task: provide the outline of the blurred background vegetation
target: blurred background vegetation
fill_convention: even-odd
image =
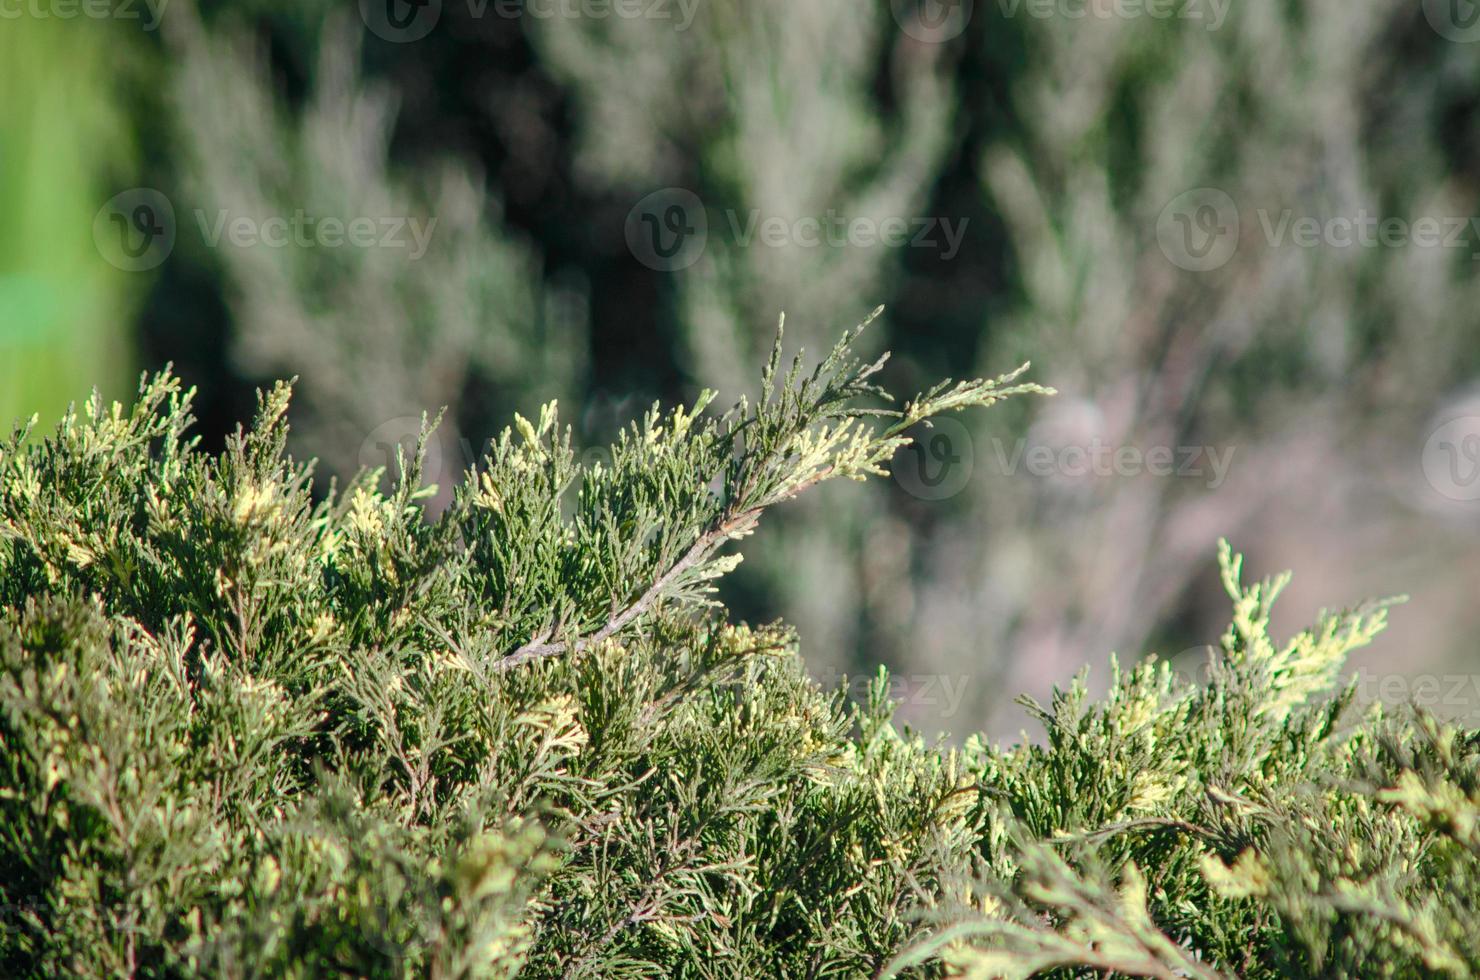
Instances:
[[[894,390],[1036,362],[1032,376],[1062,393],[943,424],[873,492],[825,491],[771,522],[726,590],[744,616],[795,622],[820,678],[886,663],[901,677],[904,716],[933,729],[1011,731],[1022,719],[1003,692],[1044,693],[1108,652],[1158,651],[1191,668],[1225,616],[1215,580],[1214,540],[1226,534],[1260,571],[1295,567],[1287,624],[1366,595],[1412,594],[1387,636],[1358,666],[1414,695],[1413,678],[1476,678],[1480,523],[1480,234],[1480,31],[1456,4],[1408,1],[889,0],[420,0],[68,3],[40,0],[0,23],[0,415],[50,419],[92,384],[120,395],[136,371],[170,362],[201,391],[202,436],[213,446],[249,411],[255,385],[297,374],[296,453],[318,456],[327,475],[383,463],[427,411],[448,408],[437,449],[443,489],[511,416],[558,396],[583,445],[598,447],[652,400],[748,392],[783,310],[789,346],[818,350],[880,303],[889,308],[868,343],[895,351],[888,380]],[[1354,243],[1330,221],[1390,218],[1412,233]],[[1480,684],[1440,692],[1435,709],[1480,719]],[[903,240],[806,233],[833,218],[867,229],[906,228]],[[332,243],[327,220],[372,222],[362,244]],[[1442,243],[1420,241],[1421,219],[1442,229]],[[272,239],[296,214],[307,233]]]

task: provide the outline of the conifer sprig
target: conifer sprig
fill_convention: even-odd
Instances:
[[[537,426],[522,420],[498,441],[474,502],[497,517],[476,517],[464,528],[480,560],[492,566],[522,558],[504,549],[477,547],[486,536],[546,536],[545,555],[560,555],[558,565],[570,577],[544,585],[559,596],[556,616],[541,623],[527,619],[530,636],[493,664],[498,670],[591,647],[617,635],[666,600],[705,603],[714,580],[733,568],[741,556],[714,557],[724,544],[750,534],[765,510],[829,479],[887,475],[887,461],[912,441],[905,431],[944,412],[989,405],[1013,395],[1054,393],[1040,384],[1014,383],[1029,365],[996,379],[940,384],[911,400],[902,411],[864,404],[864,399],[893,400],[874,380],[888,356],[865,364],[851,353],[860,332],[883,310],[879,308],[843,338],[809,373],[804,370],[804,352],[797,353],[779,386],[776,379],[783,353],[784,316],[761,379],[760,398],[753,404],[744,398],[722,417],[702,417],[715,394],[706,390],[691,409],[680,408],[664,416],[656,407],[615,445],[611,462],[586,471],[573,463],[569,430],[559,434],[554,405],[546,406]],[[549,505],[548,494],[562,495],[569,485],[580,485],[577,515],[568,523]],[[490,580],[503,590],[518,577],[494,566]],[[521,495],[543,494],[540,505],[520,503]],[[503,519],[507,512],[529,516],[522,525]],[[655,481],[648,467],[656,459],[663,475]],[[884,426],[869,425],[874,417],[889,420]]]

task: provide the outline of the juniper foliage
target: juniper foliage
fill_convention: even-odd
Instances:
[[[1046,743],[1002,750],[969,744],[966,767],[978,785],[981,834],[974,872],[947,888],[931,939],[900,959],[897,969],[938,957],[967,977],[1024,977],[1043,972],[1175,977],[1475,976],[1480,970],[1480,732],[1462,731],[1422,714],[1354,709],[1357,681],[1337,684],[1347,652],[1368,642],[1385,624],[1385,602],[1323,616],[1317,626],[1279,645],[1269,635],[1270,608],[1289,575],[1243,586],[1240,561],[1224,544],[1219,558],[1235,614],[1202,683],[1190,682],[1153,657],[1128,672],[1113,666],[1109,695],[1098,705],[1088,701],[1082,679],[1047,706],[1025,702],[1047,731]]]
[[[1081,684],[1037,712],[1049,731],[1044,745],[944,747],[894,725],[883,671],[861,704],[810,681],[788,628],[728,623],[711,587],[739,558],[723,549],[752,530],[762,512],[827,479],[879,474],[914,426],[936,414],[1046,390],[1009,375],[935,387],[898,409],[879,407],[878,368],[850,355],[851,332],[815,370],[782,369],[778,338],[756,403],[706,414],[713,396],[633,423],[600,465],[580,466],[553,404],[506,430],[436,519],[427,518],[419,453],[403,457],[394,481],[373,471],[315,498],[311,467],[286,455],[288,385],[262,394],[256,422],[211,456],[189,436],[191,395],[169,374],[146,380],[132,410],[93,398],[42,441],[19,429],[0,454],[0,964],[18,976],[785,976],[1090,974],[1310,976],[1375,969],[1393,975],[1474,972],[1480,879],[1480,756],[1475,737],[1426,720],[1350,719],[1351,688],[1328,698],[1344,654],[1382,626],[1381,607],[1335,616],[1281,647],[1268,638],[1268,610],[1281,582],[1242,587],[1236,558],[1223,556],[1236,616],[1206,685],[1185,684],[1155,662],[1116,676],[1106,702],[1089,704]]]

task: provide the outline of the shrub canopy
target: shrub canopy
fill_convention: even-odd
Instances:
[[[132,410],[91,399],[43,441],[20,429],[0,452],[0,964],[15,976],[800,976],[1120,974],[1179,976],[1471,975],[1480,965],[1480,738],[1425,718],[1356,711],[1353,686],[1335,689],[1345,654],[1383,626],[1381,605],[1333,615],[1283,645],[1268,636],[1269,609],[1284,579],[1245,585],[1226,545],[1221,560],[1235,616],[1204,682],[1190,683],[1153,658],[1113,675],[1108,696],[1091,704],[1080,681],[1034,712],[1047,730],[1042,744],[943,746],[893,724],[885,671],[860,704],[810,681],[790,630],[728,623],[711,584],[740,559],[724,546],[750,533],[763,511],[828,478],[876,475],[930,416],[1045,389],[1008,376],[937,386],[896,410],[849,350],[854,331],[812,372],[796,361],[782,378],[779,337],[755,403],[708,415],[709,391],[693,407],[648,412],[593,466],[580,466],[553,404],[504,431],[435,519],[425,513],[420,453],[405,454],[393,481],[376,471],[314,495],[310,467],[285,455],[287,384],[262,394],[256,422],[211,456],[189,437],[191,397],[169,373],[146,381]]]

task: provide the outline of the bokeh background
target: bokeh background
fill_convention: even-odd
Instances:
[[[1045,695],[1088,663],[1102,684],[1108,656],[1158,652],[1193,672],[1226,623],[1214,548],[1227,535],[1255,574],[1296,569],[1278,621],[1294,630],[1323,608],[1406,592],[1389,633],[1359,660],[1365,698],[1409,698],[1480,724],[1480,219],[1480,5],[1467,0],[378,0],[332,4],[311,0],[32,0],[0,10],[0,418],[57,415],[91,386],[126,400],[139,372],[169,363],[200,390],[200,434],[209,448],[249,414],[256,385],[298,375],[295,454],[318,456],[325,477],[384,463],[427,411],[447,407],[432,465],[444,489],[512,415],[557,397],[591,454],[653,400],[748,392],[784,310],[789,348],[822,349],[879,303],[888,307],[865,343],[895,352],[886,380],[902,394],[940,377],[997,374],[1031,357],[1034,377],[1062,394],[949,419],[897,460],[894,480],[824,489],[773,516],[724,590],[738,616],[795,622],[819,679],[894,669],[903,715],[925,728],[1012,734],[1024,718],[1009,694]]]

